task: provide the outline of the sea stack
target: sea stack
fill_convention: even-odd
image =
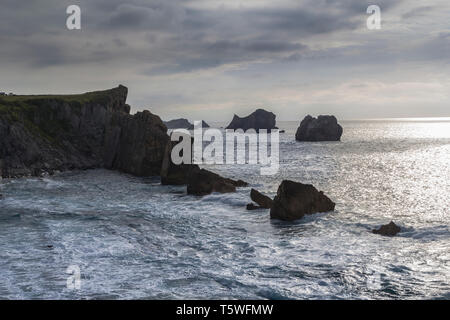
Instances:
[[[270,213],[271,219],[276,219],[290,221],[301,219],[306,214],[312,214],[316,213],[334,211],[335,207],[335,203],[328,198],[322,191],[318,191],[315,187],[309,184],[304,184],[288,180],[284,180],[279,186],[276,197],[274,198]]]
[[[343,132],[343,128],[339,125],[335,116],[321,115],[316,118],[309,115],[302,120],[298,129],[295,136],[297,141],[319,142],[320,141],[340,141]]]
[[[187,119],[181,118],[179,119],[174,119],[169,121],[165,121],[164,123],[168,129],[188,129],[192,126],[193,126]]]
[[[238,129],[242,129],[245,131],[249,129],[255,129],[258,133],[260,129],[265,129],[269,131],[278,128],[275,126],[276,122],[276,115],[273,113],[262,109],[258,109],[248,116],[242,118],[236,115],[235,114],[230,124],[225,128],[234,130]]]
[[[180,119],[176,119],[164,122],[168,129],[184,129],[193,130],[194,128],[194,124],[190,123],[187,119],[181,118]],[[206,122],[202,120],[202,128],[208,128],[210,127]]]

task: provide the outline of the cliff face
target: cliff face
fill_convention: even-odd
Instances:
[[[80,95],[44,96],[22,96],[0,97],[0,175],[4,177],[16,177],[40,174],[57,170],[62,171],[72,169],[105,168],[118,170],[140,176],[159,175],[166,145],[168,141],[167,129],[159,117],[146,111],[130,115],[130,107],[125,103],[128,91],[126,87],[120,86],[111,90],[92,92]]]

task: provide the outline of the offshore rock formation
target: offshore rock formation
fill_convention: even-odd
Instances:
[[[165,121],[164,123],[168,129],[188,129],[192,126],[193,126],[187,119],[181,118],[179,119],[174,119],[169,121]]]
[[[139,176],[159,175],[166,145],[168,141],[167,129],[159,117],[146,110],[130,116],[130,106],[125,103],[128,91],[126,87],[120,86],[111,90],[92,92],[80,95],[16,96],[0,97],[0,172],[3,177],[20,177],[73,169],[102,168],[114,169]]]
[[[189,194],[203,196],[215,192],[225,193],[236,191],[236,187],[240,187],[247,186],[247,183],[241,180],[235,180],[224,178],[219,175],[204,169],[200,169],[198,165],[192,163],[192,152],[190,156],[191,164],[185,163],[177,165],[172,162],[171,154],[174,147],[180,141],[170,141],[166,147],[161,172],[161,183],[164,185],[187,185],[187,193]],[[190,136],[187,137],[182,135],[179,139],[191,139],[192,144],[194,139]],[[182,152],[179,156],[183,156]]]
[[[164,123],[167,127],[169,129],[184,129],[193,130],[194,128],[194,124],[191,124],[187,119],[181,118],[180,119],[176,119],[165,122]],[[206,122],[202,120],[202,128],[208,128],[210,127]]]
[[[266,129],[269,131],[273,129],[277,129],[275,125],[276,123],[276,116],[271,112],[266,111],[262,109],[258,109],[248,116],[243,118],[241,118],[235,114],[230,124],[225,128],[234,130],[238,129],[242,129],[245,131],[249,129],[254,129],[258,132],[261,129]]]
[[[299,128],[297,129],[296,136],[296,141],[308,141],[312,142],[323,141],[340,141],[343,132],[343,128],[338,124],[337,119],[333,116],[329,116],[321,115],[317,118],[313,118],[312,116],[308,115],[302,121]]]
[[[269,209],[271,208],[273,204],[273,200],[267,196],[264,195],[255,189],[252,188],[250,194],[251,200],[255,202],[258,206],[257,206],[252,203],[248,204],[247,206],[247,210],[265,209]]]
[[[194,168],[191,167],[188,176],[187,193],[193,195],[202,196],[210,194],[214,192],[225,193],[235,192],[237,187],[247,186],[247,183],[241,180],[234,180],[222,177],[219,175],[210,171],[204,169]]]
[[[383,225],[378,229],[373,229],[371,233],[378,234],[385,236],[394,236],[401,231],[401,228],[398,226],[392,221],[389,224]]]
[[[313,185],[299,183],[288,180],[283,180],[279,187],[270,212],[270,217],[273,219],[278,219],[288,221],[296,220],[301,218],[306,214],[312,214],[322,212],[334,211],[335,207],[335,203],[325,196],[322,191],[318,191]]]

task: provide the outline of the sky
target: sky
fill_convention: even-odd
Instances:
[[[0,0],[0,90],[19,94],[76,93],[112,88],[122,84],[129,88],[128,102],[134,112],[147,109],[166,120],[183,117],[190,120],[223,121],[231,120],[234,114],[245,116],[259,107],[274,112],[279,120],[300,121],[305,115],[334,114],[340,119],[356,119],[402,117],[450,117],[450,0],[244,0],[134,0],[130,1],[108,0],[69,1],[65,0]],[[68,30],[66,26],[66,7],[77,4],[81,9],[81,30]],[[381,30],[368,30],[366,23],[369,16],[366,11],[370,3],[381,7]]]

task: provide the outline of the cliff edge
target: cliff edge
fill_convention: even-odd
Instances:
[[[128,88],[121,86],[105,91],[90,92],[78,95],[0,96],[0,176],[6,178],[26,176],[36,176],[48,172],[76,169],[101,168],[113,169],[140,176],[159,176],[166,145],[169,139],[166,127],[160,118],[148,111],[139,112],[130,116],[130,107],[126,103]]]

